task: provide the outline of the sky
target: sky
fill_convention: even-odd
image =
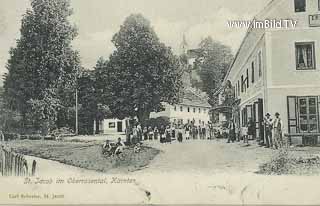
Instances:
[[[176,54],[179,54],[183,35],[185,35],[190,48],[196,48],[200,41],[205,37],[209,36],[231,47],[235,54],[245,34],[246,29],[232,28],[228,28],[227,23],[228,20],[249,20],[266,6],[270,0],[71,0],[71,6],[74,12],[70,20],[78,27],[79,35],[73,42],[73,47],[80,52],[81,60],[83,66],[88,69],[93,68],[98,58],[102,56],[107,59],[114,49],[111,39],[114,34],[119,31],[120,26],[124,21],[126,17],[133,13],[140,13],[148,19],[162,42],[171,47]],[[30,6],[30,0],[0,0],[0,75],[6,72],[5,66],[9,56],[8,52],[10,48],[15,46],[16,39],[20,36],[20,30],[22,16]]]

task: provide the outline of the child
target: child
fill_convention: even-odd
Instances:
[[[245,144],[247,145],[245,146],[249,146],[248,135],[248,129],[247,124],[243,127],[242,128],[242,132],[244,143]]]

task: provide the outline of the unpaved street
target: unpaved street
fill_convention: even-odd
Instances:
[[[143,170],[143,173],[154,172],[183,172],[188,171],[188,172],[212,174],[221,173],[221,172],[230,174],[234,173],[236,174],[250,172],[254,172],[258,169],[258,165],[269,160],[274,150],[267,149],[256,145],[253,145],[249,147],[244,147],[242,143],[233,143],[227,144],[225,140],[215,141],[200,141],[189,141],[181,143],[182,144],[176,142],[171,144],[159,144],[154,142],[146,143],[146,144],[159,149],[162,151],[148,167],[147,169]]]

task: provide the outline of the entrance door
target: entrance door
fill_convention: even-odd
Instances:
[[[123,132],[123,125],[121,121],[117,122],[117,132]]]
[[[259,132],[257,134],[259,133],[260,140],[264,140],[264,126],[263,122],[264,118],[263,100],[262,99],[258,99],[258,111],[259,127]]]
[[[253,107],[253,111],[254,115],[253,114],[254,119],[253,117],[255,124],[255,138],[258,139],[260,138],[260,132],[259,134],[260,126],[259,111],[259,106],[258,102],[255,102]]]

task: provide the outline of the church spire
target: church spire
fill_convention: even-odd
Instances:
[[[188,49],[188,44],[184,33],[183,35],[183,39],[181,45],[181,54],[186,54]]]

